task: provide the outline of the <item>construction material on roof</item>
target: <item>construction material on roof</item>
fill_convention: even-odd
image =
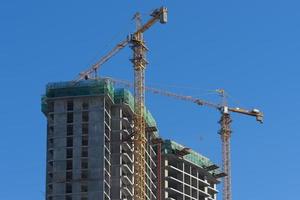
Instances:
[[[209,172],[210,173],[215,176],[222,173],[221,172],[218,168],[220,168],[216,165],[206,157],[194,151],[189,148],[183,146],[171,140],[164,140],[163,144],[163,148],[164,154],[174,154],[178,155],[178,152],[182,152],[183,154],[182,158],[192,163],[193,164],[198,166],[204,169],[210,169]],[[212,166],[214,166],[214,169],[212,169]]]

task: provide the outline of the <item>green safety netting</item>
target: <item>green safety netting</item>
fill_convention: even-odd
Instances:
[[[214,163],[204,156],[192,150],[190,150],[190,153],[182,157],[186,160],[189,161],[194,164],[202,168],[205,168],[210,166],[214,164]],[[173,141],[169,140],[165,140],[163,144],[163,150],[165,154],[173,154],[177,151],[179,151],[186,147],[177,143]],[[215,173],[217,171],[211,171],[211,173]]]
[[[116,104],[126,103],[132,110],[133,112],[134,108],[134,98],[129,90],[127,90],[123,88],[119,88],[115,90],[114,96],[114,100]]]
[[[134,110],[134,98],[130,91],[123,88],[118,88],[120,89],[115,89],[115,92],[114,97],[115,103],[124,103],[128,104],[129,107],[133,110]],[[144,117],[146,122],[148,125],[149,126],[156,126],[156,122],[154,118],[150,112],[145,106],[144,115]]]
[[[128,104],[131,109],[134,110],[134,98],[130,91],[123,88],[115,89],[113,84],[110,79],[99,79],[95,80],[83,80],[76,83],[72,81],[62,82],[56,82],[47,84],[46,89],[46,94],[42,97],[41,101],[41,105],[43,113],[47,113],[47,104],[46,99],[49,98],[72,96],[79,96],[102,95],[109,95],[116,104],[124,103]],[[144,115],[146,123],[150,126],[156,126],[156,122],[154,118],[150,112],[145,108]]]
[[[110,96],[113,100],[114,94],[114,88],[112,82],[108,79],[98,79],[96,80],[85,80],[77,82],[76,83],[72,81],[64,82],[59,82],[51,83],[47,84],[46,89],[46,97],[52,98],[54,97],[75,96],[97,95],[102,94],[106,94]]]

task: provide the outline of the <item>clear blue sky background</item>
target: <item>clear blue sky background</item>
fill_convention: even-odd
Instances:
[[[17,0],[1,0],[0,5],[0,102],[1,107],[0,124],[1,129],[0,152],[1,161],[0,168],[0,198],[4,200],[44,200],[45,181],[46,120],[40,110],[40,97],[44,92],[46,83],[52,81],[70,80],[104,54],[135,28],[131,18],[136,11],[141,11],[145,20],[152,9],[165,4],[169,10],[169,23],[165,25],[157,24],[144,35],[149,48],[148,58],[150,62],[146,74],[147,85],[164,88],[176,92],[215,101],[220,100],[209,91],[223,87],[231,94],[230,105],[249,108],[258,107],[265,112],[265,122],[262,126],[251,117],[233,115],[232,159],[233,199],[240,200],[292,200],[299,199],[300,141],[299,129],[300,87],[299,83],[300,47],[300,1],[259,0],[245,1],[238,0],[218,1],[195,0],[141,1],[133,0],[89,1],[69,0],[63,1]],[[194,149],[211,158],[216,163],[221,164],[221,151],[218,130],[219,113],[213,109],[199,107],[188,102],[147,94],[147,105],[157,120],[162,137],[173,139]],[[133,70],[130,62],[131,52],[126,48],[104,66],[101,75],[133,80]]]

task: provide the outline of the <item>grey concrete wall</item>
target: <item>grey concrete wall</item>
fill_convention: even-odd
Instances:
[[[104,123],[105,101],[103,97],[81,97],[77,98],[54,99],[54,113],[48,113],[48,127],[54,127],[53,135],[48,132],[47,141],[47,173],[52,173],[54,178],[50,178],[47,174],[46,182],[46,196],[51,200],[66,199],[67,195],[75,199],[82,200],[81,197],[85,197],[91,200],[109,199],[110,193],[108,188],[107,198],[104,197],[105,186],[103,181],[104,177],[104,168],[105,164],[104,157],[104,131],[105,127]],[[67,181],[66,177],[67,157],[66,151],[67,137],[67,109],[67,101],[72,99],[74,103],[73,114],[73,123],[68,125],[73,125],[73,145],[69,148],[74,150],[72,152],[73,155],[71,159],[72,165],[72,179]],[[82,124],[84,123],[88,124],[88,168],[88,179],[82,179],[81,175],[82,169],[82,143]],[[88,102],[89,106],[88,112],[89,118],[89,122],[82,122],[82,102]],[[66,194],[66,183],[69,182],[72,186],[72,194]],[[88,192],[81,192],[82,183],[88,185]],[[110,172],[110,147],[108,147],[108,172]],[[49,145],[50,141],[52,141],[53,145]],[[49,152],[53,152],[53,156],[49,153]],[[53,163],[53,167],[48,163]],[[52,120],[52,116],[54,116],[54,120]]]
[[[127,105],[113,105],[108,97],[97,96],[99,97],[84,97],[52,99],[47,99],[54,102],[54,113],[48,113],[48,126],[53,128],[53,134],[49,131],[47,139],[48,143],[47,150],[47,173],[52,173],[53,177],[47,176],[46,180],[47,184],[46,195],[49,200],[69,199],[76,200],[121,200],[125,199],[129,200],[133,199],[133,186],[128,180],[133,183],[133,173],[129,172],[125,166],[133,171],[133,162],[128,161],[133,159],[133,144],[129,141],[126,142],[122,141],[129,134],[133,131],[131,126],[133,119],[133,113]],[[150,144],[147,144],[147,160],[149,161],[147,165],[147,197],[152,200],[156,199],[156,190],[155,183],[156,179],[155,170],[155,159],[156,154]],[[87,158],[82,157],[82,148],[88,148],[88,161],[87,178],[82,178],[82,172],[86,170],[82,168],[82,161]],[[82,130],[85,123],[88,127],[88,147],[82,145]],[[83,122],[83,112],[85,112],[82,107],[82,102],[88,102],[89,106],[88,111],[89,122]],[[72,163],[72,170],[68,170],[72,175],[71,180],[67,179],[67,160]],[[67,125],[73,125],[73,136],[67,136]],[[67,101],[73,100],[73,111],[67,111]],[[73,123],[67,123],[67,119],[68,113],[73,113]],[[73,138],[73,143],[71,147],[66,147],[68,138]],[[69,182],[72,187],[72,192],[67,194],[66,186]],[[67,149],[72,149],[72,157],[67,159],[67,153]],[[83,185],[87,185],[88,192],[81,192]],[[148,134],[147,138],[150,142],[151,137]],[[49,145],[50,140],[54,143]],[[54,115],[54,120],[51,119]],[[129,147],[125,143],[129,145]]]
[[[121,168],[125,165],[129,166],[132,170],[133,166],[133,162],[129,162],[123,157],[128,155],[130,159],[134,160],[133,159],[133,154],[131,150],[133,149],[131,141],[122,141],[127,138],[128,134],[132,134],[132,130],[129,125],[132,121],[133,113],[128,112],[124,111],[124,107],[120,105],[115,105],[112,109],[112,142],[111,140],[112,148],[112,185],[111,183],[112,188],[111,199],[114,200],[121,200],[125,199],[130,200],[134,197],[130,194],[133,194],[133,184],[129,184],[124,181],[126,177],[133,182],[133,174],[124,172]],[[129,144],[129,148],[127,149],[123,147],[125,143]],[[126,122],[125,119],[129,119]],[[126,192],[129,191],[130,193]]]

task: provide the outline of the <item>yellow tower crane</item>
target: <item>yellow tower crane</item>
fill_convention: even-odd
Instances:
[[[220,95],[222,98],[222,104],[219,108],[219,109],[221,113],[221,118],[219,122],[221,126],[219,133],[221,137],[222,147],[222,163],[223,171],[228,175],[224,177],[223,186],[223,200],[232,200],[231,181],[231,143],[231,126],[232,120],[230,116],[231,111],[232,112],[256,117],[256,120],[260,122],[261,123],[263,123],[263,113],[261,112],[257,109],[249,110],[238,108],[234,108],[228,107],[226,98],[226,94],[224,90],[222,89],[217,90],[217,91]]]
[[[230,156],[231,152],[230,147],[231,129],[231,125],[232,119],[231,121],[230,113],[236,113],[256,117],[257,122],[263,123],[263,113],[256,109],[249,110],[236,107],[228,107],[226,99],[226,95],[225,90],[220,89],[216,91],[221,95],[222,99],[222,105],[213,103],[197,98],[191,96],[187,96],[181,95],[175,93],[154,88],[150,87],[145,87],[146,90],[152,93],[161,95],[171,97],[182,100],[189,101],[201,106],[206,106],[211,107],[220,111],[221,113],[221,118],[219,122],[221,126],[219,133],[221,135],[222,151],[222,165],[223,171],[226,175],[223,182],[223,200],[232,200],[231,189],[231,161]],[[121,80],[111,79],[113,82],[124,85],[127,87],[132,87],[132,84],[130,82]]]
[[[151,14],[153,18],[144,25],[142,24],[139,12],[135,16],[137,24],[137,31],[131,35],[130,43],[134,53],[133,57],[132,62],[134,66],[134,107],[135,111],[134,122],[134,183],[134,200],[146,200],[146,184],[145,180],[146,176],[145,163],[146,165],[145,154],[146,152],[145,147],[146,143],[145,126],[144,112],[145,84],[145,75],[144,73],[146,66],[148,63],[145,56],[147,49],[145,42],[143,38],[143,33],[149,28],[157,21],[160,20],[161,23],[167,23],[167,17],[166,15],[167,11],[165,8],[163,8],[156,10]]]
[[[148,63],[146,59],[146,54],[147,48],[143,37],[143,33],[149,29],[153,25],[158,21],[163,24],[167,23],[167,9],[164,7],[154,10],[151,15],[153,17],[144,24],[142,24],[140,15],[139,13],[135,14],[135,18],[137,23],[137,31],[130,35],[123,41],[118,44],[109,52],[98,61],[85,71],[80,73],[78,78],[73,82],[75,83],[83,79],[93,78],[97,77],[97,71],[100,67],[103,64],[125,47],[130,44],[133,51],[133,57],[132,61],[134,69],[134,109],[135,113],[134,120],[134,200],[146,200],[146,190],[145,192],[146,184],[145,179],[146,175],[145,164],[146,166],[145,155],[145,148],[146,142],[145,129],[144,112],[145,74],[144,72]]]

